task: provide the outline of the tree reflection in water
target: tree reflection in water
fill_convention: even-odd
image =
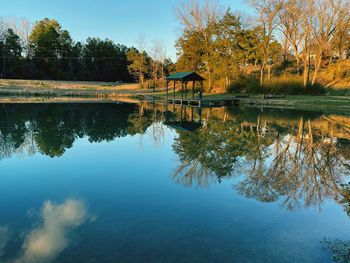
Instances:
[[[249,197],[253,197],[262,201],[274,201],[282,197],[283,205],[292,210],[302,206],[306,207],[313,206],[320,208],[325,198],[338,200],[340,192],[339,185],[349,173],[349,169],[346,165],[347,160],[342,157],[337,146],[336,139],[330,134],[318,134],[312,130],[311,121],[309,120],[305,123],[302,118],[298,130],[292,129],[291,133],[283,138],[278,135],[270,149],[273,149],[271,155],[273,160],[267,160],[263,158],[258,158],[249,163],[248,174],[244,180],[234,187],[241,193]],[[259,151],[259,147],[255,148]]]
[[[203,125],[191,125],[198,128],[191,132],[181,129],[177,130],[172,149],[178,156],[180,163],[171,176],[175,183],[185,187],[209,188],[211,184],[219,183],[223,180],[232,180],[234,189],[240,194],[264,202],[279,202],[289,210],[310,207],[321,209],[324,199],[331,199],[342,205],[346,213],[350,216],[350,187],[348,178],[350,171],[350,122],[348,117],[291,111],[280,112],[275,110],[261,112],[256,109],[206,109],[195,114],[193,109],[173,107],[151,103],[138,104],[64,104],[16,105],[6,104],[0,105],[0,159],[9,158],[15,155],[32,155],[38,152],[51,157],[60,157],[71,147],[77,139],[85,137],[91,142],[112,141],[119,137],[139,135],[141,146],[144,134],[148,131],[148,139],[153,140],[154,146],[158,147],[164,142],[165,132],[165,123],[199,122]],[[327,240],[323,244],[340,260],[348,260],[349,242],[337,240],[333,241]],[[0,229],[3,233],[7,229]]]
[[[152,123],[152,114],[146,114],[141,119],[136,106],[138,105],[128,104],[121,105],[115,104],[39,104],[35,105],[31,104],[3,104],[0,108],[0,113],[2,117],[0,120],[0,159],[8,158],[14,155],[33,154],[37,151],[45,155],[52,157],[59,157],[63,155],[67,149],[71,148],[76,139],[86,137],[91,142],[111,141],[118,137],[123,137],[128,135],[143,134]]]
[[[173,144],[173,150],[179,156],[180,164],[171,176],[174,182],[185,187],[209,188],[211,184],[219,183],[223,180],[231,178],[235,181],[233,188],[246,197],[266,202],[280,201],[282,205],[291,210],[313,206],[320,209],[323,201],[328,198],[347,204],[349,199],[341,185],[349,174],[350,144],[350,134],[349,119],[345,117],[293,111],[270,111],[260,112],[255,109],[206,109],[202,111],[154,103],[142,103],[138,104],[60,104],[20,105],[3,104],[0,108],[0,146],[0,159],[8,158],[14,155],[33,154],[37,151],[51,157],[61,157],[67,149],[72,147],[76,139],[86,137],[91,142],[111,141],[118,137],[140,135],[140,145],[147,130],[156,148],[164,142],[165,131],[164,123],[202,123],[202,127],[195,125],[187,126],[195,129],[192,133],[181,129],[176,131],[177,135]]]
[[[258,115],[257,122],[243,121],[236,118],[228,119],[213,117],[208,120],[204,127],[193,133],[178,131],[178,135],[173,146],[174,150],[178,155],[181,163],[172,176],[173,181],[187,187],[194,186],[207,189],[211,183],[221,182],[223,178],[236,177],[238,182],[234,184],[233,188],[246,197],[256,199],[263,202],[271,202],[280,201],[283,206],[291,210],[312,206],[321,209],[321,205],[325,199],[340,200],[344,193],[340,188],[341,183],[345,181],[349,173],[349,160],[346,155],[350,149],[344,150],[343,144],[349,142],[350,134],[345,128],[344,138],[335,137],[333,126],[319,128],[323,116],[315,118],[313,121],[299,116],[299,121],[273,122],[269,123]]]

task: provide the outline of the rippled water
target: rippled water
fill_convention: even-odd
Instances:
[[[334,255],[345,260],[350,238],[350,190],[347,184],[349,180],[350,140],[350,117],[316,112],[287,111],[247,108],[193,109],[145,103],[130,104],[0,104],[0,262],[28,263],[45,262],[318,262],[332,262]]]

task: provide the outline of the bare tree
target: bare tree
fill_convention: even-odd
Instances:
[[[203,32],[205,35],[205,29],[209,26],[218,21],[223,13],[223,8],[219,4],[219,0],[205,0],[201,1],[197,0],[189,0],[181,2],[177,7],[175,11],[178,19],[181,23],[191,31],[196,32]]]
[[[337,30],[337,21],[340,14],[341,9],[343,0],[317,0],[316,3],[315,13],[313,14],[316,17],[315,22],[312,27],[313,35],[314,40],[313,45],[315,49],[315,71],[313,76],[312,85],[316,82],[317,75],[321,65],[323,55],[325,51],[330,49],[330,45],[333,38]],[[341,27],[341,25],[338,26]]]
[[[5,22],[1,16],[0,18],[0,42],[2,49],[6,49],[4,48],[3,48],[5,45],[7,27]],[[0,53],[2,61],[1,60],[2,67],[2,71],[0,74],[0,78],[4,78],[5,73],[6,61],[6,57],[5,59],[6,53],[5,55],[5,50],[0,50]]]
[[[159,47],[159,52],[160,68],[160,72],[163,85],[163,89],[164,88],[165,82],[165,65],[167,52],[166,49],[166,45],[165,47],[164,43],[161,43]]]
[[[28,19],[24,18],[19,18],[12,16],[5,19],[4,19],[0,17],[0,34],[10,28],[11,29],[20,37],[22,47],[23,47],[26,53],[27,56],[29,52],[29,37],[32,27],[32,23],[30,23]]]
[[[282,41],[282,52],[283,62],[285,63],[287,61],[289,52],[290,52],[290,46],[291,48],[290,42],[289,42],[287,37],[284,37]],[[299,70],[298,71],[299,73]]]
[[[297,71],[299,75],[301,71],[300,68],[300,46],[303,36],[303,29],[301,17],[302,17],[303,9],[302,0],[286,0],[283,4],[281,11],[279,14],[280,24],[280,28],[285,37],[291,45],[293,49],[296,61]]]
[[[350,2],[345,2],[341,7],[336,22],[337,31],[335,34],[332,45],[335,53],[338,53],[339,60],[338,61],[338,77],[341,77],[342,73],[342,69],[343,57],[346,45],[350,45],[350,11],[349,13],[350,7]]]
[[[21,31],[20,29],[19,35],[21,39],[22,43],[23,48],[24,47],[27,56],[30,52],[29,41],[30,33],[32,29],[32,24],[29,20],[25,18],[21,18],[20,21],[21,27]]]
[[[267,62],[270,58],[270,50],[274,31],[278,28],[279,22],[278,15],[282,7],[282,0],[246,0],[257,12],[257,17],[256,22],[257,20],[258,26],[262,30],[261,42],[261,46],[262,59],[261,72],[260,83],[262,84],[263,80],[264,68],[267,67],[268,71],[268,80],[272,79],[271,78],[271,64]]]
[[[0,41],[3,41],[4,36],[7,28],[6,29],[6,24],[4,19],[0,16]]]
[[[210,89],[212,85],[211,80],[212,67],[210,62],[211,56],[212,58],[213,49],[211,45],[213,40],[212,38],[214,33],[213,30],[213,26],[220,18],[224,12],[224,8],[220,5],[218,0],[188,0],[182,2],[176,7],[175,12],[177,17],[181,24],[183,24],[187,30],[194,33],[198,33],[203,36],[204,41],[203,42],[204,57],[204,62],[208,76],[208,85]]]
[[[151,73],[153,81],[154,88],[156,87],[156,83],[158,78],[158,67],[159,49],[159,45],[158,41],[154,41],[153,45],[150,50],[149,53],[152,60],[151,63]]]
[[[300,44],[301,46],[301,54],[300,56],[304,64],[304,87],[306,87],[309,82],[310,74],[310,65],[311,55],[312,29],[314,18],[313,14],[314,10],[314,0],[303,0],[305,1],[301,1],[302,9],[301,17],[300,18],[302,22],[302,31]]]
[[[138,40],[137,42],[137,46],[138,50],[134,49],[131,49],[127,54],[127,58],[130,63],[131,61],[131,63],[128,67],[129,72],[137,77],[140,84],[143,86],[144,82],[145,75],[148,71],[148,66],[146,57],[145,46],[144,36],[140,35]]]
[[[144,75],[145,71],[144,66],[145,62],[144,62],[145,44],[145,36],[141,34],[140,34],[138,39],[137,42],[137,47],[139,52],[138,55],[139,59],[138,57],[139,63],[138,62],[139,71],[138,69],[139,75],[139,80],[142,85],[144,82]]]
[[[161,41],[157,40],[156,39],[153,43],[152,47],[150,48],[149,53],[152,59],[152,70],[151,74],[153,79],[154,85],[158,82],[159,76],[161,80],[161,84],[165,84],[164,83],[165,74],[164,69],[166,57],[166,49],[164,45]]]

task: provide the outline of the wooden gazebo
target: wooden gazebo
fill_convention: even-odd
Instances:
[[[174,81],[173,94],[174,98],[174,102],[175,100],[176,82],[179,81],[181,82],[181,99],[183,99],[184,93],[185,90],[185,97],[187,97],[187,87],[189,82],[192,82],[192,98],[194,98],[194,95],[196,82],[200,82],[201,84],[201,91],[203,94],[203,82],[205,79],[196,73],[194,72],[183,72],[179,73],[176,73],[170,76],[166,77],[166,95],[168,99],[169,83],[169,82]]]

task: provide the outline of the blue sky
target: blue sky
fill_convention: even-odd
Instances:
[[[167,55],[173,59],[176,58],[176,51],[174,45],[176,39],[180,33],[180,27],[177,22],[173,11],[177,4],[181,0],[128,0],[124,1],[116,0],[32,0],[15,0],[7,1],[3,0],[1,4],[0,15],[5,18],[11,16],[24,17],[33,22],[47,17],[56,19],[62,26],[62,28],[68,30],[75,41],[84,41],[89,37],[98,37],[102,39],[109,38],[117,43],[124,44],[128,46],[135,46],[140,34],[145,36],[146,46],[151,46],[154,40],[158,40],[164,43],[167,49]],[[247,12],[248,7],[243,0],[220,0],[223,5],[230,6],[233,11]]]

